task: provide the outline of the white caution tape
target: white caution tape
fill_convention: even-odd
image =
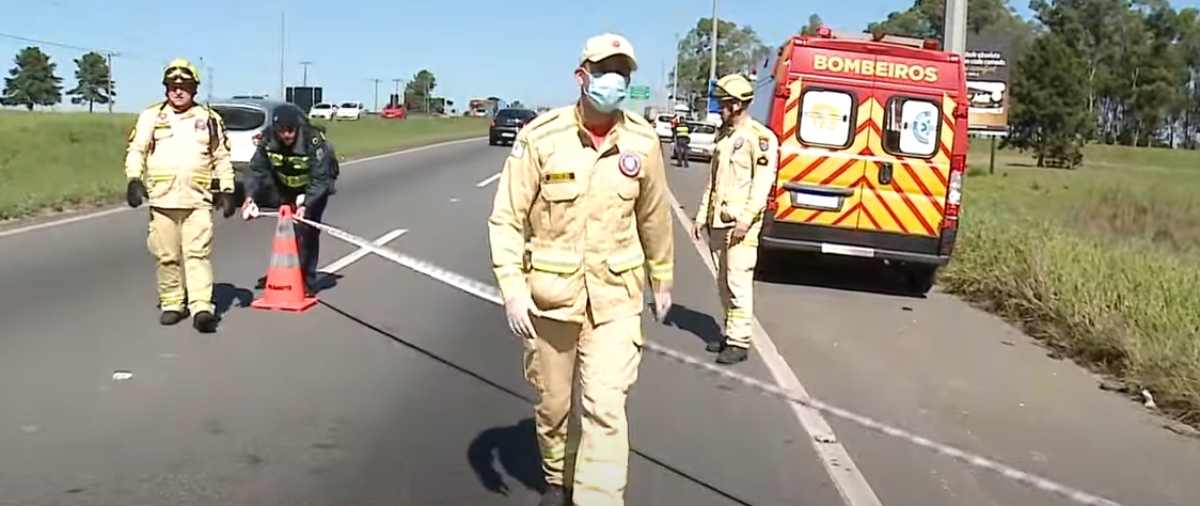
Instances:
[[[644,349],[675,361],[750,387],[761,392],[849,421],[883,434],[901,439],[977,468],[986,469],[1018,482],[1058,495],[1087,506],[1125,506],[1120,503],[1054,481],[963,450],[934,441],[810,397],[799,396],[780,387],[717,366],[648,340],[644,344]],[[449,284],[475,296],[498,305],[504,304],[499,291],[495,286],[469,278],[426,261],[415,258],[383,246],[378,246],[365,239],[331,226],[300,218],[293,218],[299,222],[314,227],[335,237],[441,282]]]

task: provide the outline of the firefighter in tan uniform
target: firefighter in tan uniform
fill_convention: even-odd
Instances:
[[[194,97],[201,79],[197,69],[185,60],[176,59],[165,68],[163,79],[167,100],[142,111],[129,137],[125,173],[128,180],[127,201],[131,207],[137,208],[146,200],[149,206],[149,250],[157,259],[157,286],[161,310],[160,324],[174,325],[192,313],[194,328],[205,333],[215,332],[218,322],[212,301],[213,277],[209,256],[212,248],[213,230],[212,210],[215,204],[228,219],[237,208],[233,195],[233,171],[223,121],[217,113],[195,103]]]
[[[733,74],[719,79],[713,92],[719,103],[723,125],[717,137],[708,183],[701,200],[692,233],[698,241],[703,231],[708,230],[709,248],[718,273],[717,282],[725,320],[724,340],[707,344],[708,352],[719,352],[716,361],[721,364],[733,364],[746,360],[750,348],[753,316],[753,276],[758,257],[757,248],[762,219],[770,190],[776,176],[778,139],[769,129],[749,117],[747,109],[754,92],[751,82],[741,75]]]
[[[670,308],[674,253],[668,191],[660,142],[652,126],[639,116],[620,110],[636,62],[632,46],[622,36],[606,34],[588,39],[575,75],[582,96],[575,105],[545,112],[519,132],[502,172],[489,221],[489,239],[494,271],[500,285],[511,330],[525,341],[524,375],[539,394],[534,415],[547,485],[538,506],[623,506],[630,450],[625,395],[637,378],[643,341],[641,318],[645,280],[649,276],[659,319]],[[571,483],[566,482],[567,422],[571,407],[575,365],[581,369],[582,432]]]

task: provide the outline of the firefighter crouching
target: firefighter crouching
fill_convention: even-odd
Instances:
[[[270,129],[259,144],[251,160],[245,182],[246,198],[242,206],[244,219],[255,219],[259,213],[257,202],[277,201],[281,205],[295,205],[295,216],[317,222],[321,222],[335,174],[336,162],[322,132],[307,123],[298,108],[282,108],[277,110]],[[297,224],[298,249],[306,292],[310,295],[317,292],[320,230],[306,225]],[[265,288],[266,276],[258,279],[257,289]]]
[[[213,275],[209,256],[212,250],[213,232],[212,210],[214,206],[221,208],[226,219],[237,210],[233,195],[233,174],[223,120],[217,113],[195,103],[194,98],[201,80],[197,69],[184,59],[176,59],[165,68],[163,79],[167,100],[143,111],[129,135],[125,171],[127,179],[127,203],[135,208],[148,200],[150,217],[148,247],[157,260],[157,283],[162,325],[174,325],[192,313],[194,328],[205,333],[215,332],[218,322],[212,299]]]
[[[778,139],[769,129],[749,117],[746,109],[753,98],[753,87],[746,77],[734,74],[723,77],[716,83],[714,94],[719,103],[723,124],[717,136],[708,183],[701,200],[692,233],[699,240],[704,229],[708,231],[710,252],[718,272],[717,282],[724,313],[724,340],[708,343],[707,352],[719,352],[716,361],[721,364],[732,364],[746,360],[750,346],[753,312],[753,275],[758,257],[757,249],[762,220],[771,187],[776,175]]]
[[[625,38],[608,33],[588,40],[574,75],[582,93],[576,104],[545,112],[519,132],[501,173],[488,225],[491,256],[511,331],[523,338],[525,376],[536,391],[535,421],[546,484],[538,506],[565,506],[571,504],[582,506],[623,506],[628,471],[629,443],[626,397],[638,374],[643,342],[641,319],[645,278],[650,277],[657,315],[661,318],[669,307],[673,267],[673,245],[668,191],[660,141],[652,126],[640,117],[619,109],[636,66],[633,49]],[[567,482],[567,422],[571,409],[575,366],[580,367],[582,395],[582,432],[572,482]]]

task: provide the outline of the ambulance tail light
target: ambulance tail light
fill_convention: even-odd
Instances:
[[[263,134],[260,133],[256,134],[252,137],[252,141],[255,146],[257,146],[261,143],[262,139],[262,135]]]
[[[938,50],[940,47],[940,43],[935,39],[925,39],[923,42],[923,49],[930,50]]]
[[[954,228],[959,220],[963,181],[965,170],[966,155],[960,155],[951,156],[950,172],[948,181],[947,194],[943,225],[943,228]]]

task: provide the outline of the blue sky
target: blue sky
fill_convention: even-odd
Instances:
[[[326,101],[361,100],[371,108],[374,98],[373,78],[380,78],[379,93],[381,104],[393,89],[392,78],[408,79],[421,67],[434,71],[439,83],[436,93],[465,104],[466,99],[492,95],[531,103],[565,104],[576,96],[572,75],[584,39],[609,30],[627,36],[636,48],[641,69],[635,79],[658,88],[673,60],[674,38],[711,13],[710,0],[614,0],[582,3],[560,0],[446,0],[417,2],[282,0],[239,1],[211,0],[202,3],[172,5],[136,0],[40,0],[33,2],[10,2],[0,20],[0,34],[21,36],[65,45],[121,52],[114,62],[118,111],[136,111],[161,98],[161,67],[173,57],[185,57],[212,67],[200,92],[203,97],[210,85],[215,96],[249,93],[278,94],[280,63],[280,12],[286,12],[285,79],[288,85],[300,85],[303,61],[310,61],[308,84],[324,86]],[[852,3],[766,0],[724,0],[719,17],[753,27],[766,44],[774,46],[802,27],[814,11],[835,29],[856,30],[894,10],[904,10],[912,0],[859,0]],[[41,44],[56,62],[66,90],[74,85],[74,60],[84,51]],[[12,54],[29,43],[0,36],[0,52],[4,68],[11,67]],[[1027,11],[1025,1],[1017,0],[1018,10]],[[186,15],[170,7],[187,9]]]

